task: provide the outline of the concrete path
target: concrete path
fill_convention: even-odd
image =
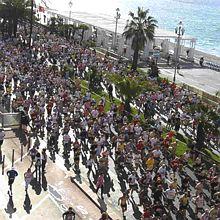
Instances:
[[[180,74],[176,74],[176,82],[179,83],[184,83],[206,92],[212,95],[216,95],[216,92],[220,91],[220,72],[219,72],[209,69],[197,67],[198,68],[190,68],[192,69],[185,68],[180,70]],[[163,77],[167,78],[172,81],[173,80],[174,72],[174,68],[161,68],[160,70],[161,74],[159,74]],[[148,68],[143,68],[144,71],[148,70]]]
[[[25,193],[24,186],[24,181],[23,174],[31,164],[30,158],[27,154],[24,148],[24,155],[22,163],[20,160],[20,142],[18,138],[12,138],[4,140],[2,150],[5,157],[5,174],[0,176],[0,192],[1,196],[0,203],[0,220],[8,220],[11,212],[12,219],[28,219],[37,220],[46,219],[60,220],[64,211],[66,211],[67,207],[72,206],[77,214],[77,220],[81,219],[96,220],[100,218],[100,211],[96,205],[90,201],[86,195],[74,184],[71,181],[72,174],[69,173],[64,166],[62,161],[56,160],[56,165],[49,159],[46,169],[48,172],[42,176],[40,183],[34,179],[32,186],[29,185],[28,194]],[[13,214],[12,211],[12,204],[9,200],[7,180],[6,171],[11,168],[11,154],[13,148],[15,151],[15,160],[14,165],[19,174],[13,185],[13,204],[16,210]]]

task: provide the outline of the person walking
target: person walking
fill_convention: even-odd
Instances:
[[[102,172],[98,177],[96,184],[96,189],[97,187],[96,192],[97,194],[99,190],[100,188],[101,190],[101,198],[104,199],[103,197],[104,183],[104,175]]]
[[[33,171],[32,173],[31,168],[28,168],[26,172],[24,174],[25,185],[25,189],[26,193],[28,189],[28,186],[31,182],[33,178]]]
[[[31,157],[31,163],[30,168],[31,168],[33,164],[36,160],[36,156],[38,152],[36,148],[35,147],[34,145],[29,151],[28,153]]]
[[[180,64],[178,62],[177,67],[177,73],[180,74]]]
[[[36,155],[36,159],[35,157],[36,160],[35,165],[36,179],[37,180],[38,180],[38,178],[40,183],[41,169],[42,165],[42,161],[40,153],[38,152]]]
[[[3,143],[5,135],[4,131],[1,127],[0,130],[0,150]]]
[[[204,198],[203,193],[200,193],[195,199],[195,204],[196,208],[195,209],[195,214],[198,215],[198,213],[203,213],[204,209],[205,202]]]
[[[124,214],[127,210],[127,201],[129,204],[129,201],[126,193],[123,193],[122,198],[121,196],[118,200],[118,206],[120,204],[122,211],[124,217]]]
[[[203,65],[204,61],[204,57],[201,57],[199,63],[201,68],[202,67],[205,65]]]
[[[2,152],[1,148],[3,144],[4,140],[5,134],[2,128],[0,128],[0,163],[2,163]]]
[[[95,163],[93,158],[91,156],[88,161],[87,159],[86,165],[88,169],[87,175],[89,178],[89,176],[92,171],[92,167],[94,163]]]
[[[113,91],[113,87],[112,84],[109,84],[108,89],[109,100],[112,101],[113,101],[113,93],[112,95]]]
[[[16,177],[17,175],[18,177],[18,172],[16,171],[14,167],[12,167],[10,171],[9,169],[7,172],[8,180],[8,184],[10,188],[11,193],[12,191],[12,186]]]
[[[72,207],[69,207],[67,211],[63,213],[62,217],[63,219],[64,220],[75,220],[75,216],[76,216],[75,212],[74,212]]]
[[[45,147],[42,151],[42,159],[41,157],[42,163],[42,173],[45,173],[46,172],[45,169],[47,161],[47,158],[46,149]]]

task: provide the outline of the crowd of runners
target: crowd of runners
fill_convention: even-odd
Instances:
[[[121,187],[121,195],[118,200],[124,217],[130,203],[134,203],[142,212],[140,219],[144,220],[151,219],[170,219],[173,215],[180,219],[188,219],[215,220],[220,218],[219,179],[218,166],[214,164],[207,166],[202,159],[201,155],[195,151],[197,144],[192,142],[191,147],[193,151],[186,151],[180,158],[175,155],[177,144],[174,138],[180,128],[188,128],[192,120],[192,135],[196,135],[198,118],[202,115],[198,112],[190,116],[187,111],[187,106],[201,102],[196,96],[171,84],[166,83],[162,85],[164,89],[160,92],[142,94],[136,101],[137,108],[144,113],[146,119],[150,117],[154,119],[154,125],[147,130],[142,126],[140,115],[129,117],[123,105],[117,106],[114,101],[114,95],[110,94],[111,100],[111,109],[106,112],[106,98],[102,97],[98,100],[93,99],[91,91],[85,91],[81,86],[81,82],[86,76],[88,69],[94,67],[98,70],[108,70],[109,72],[120,73],[120,69],[123,69],[123,64],[109,59],[98,58],[96,51],[81,46],[75,42],[69,41],[42,31],[30,50],[22,38],[15,43],[9,40],[0,42],[0,48],[2,55],[0,59],[0,91],[2,105],[12,111],[21,113],[22,130],[27,136],[27,145],[32,162],[24,176],[26,184],[24,189],[28,191],[28,187],[33,177],[33,165],[36,174],[39,178],[45,171],[48,154],[55,163],[57,154],[63,155],[65,165],[68,170],[73,169],[76,174],[80,174],[80,164],[85,160],[84,164],[88,170],[87,178],[94,182],[97,195],[104,200],[105,188],[106,184],[111,181],[111,175],[109,169],[110,160],[114,162],[114,169],[117,174],[119,183]],[[47,149],[40,150],[34,145],[30,147],[28,139],[30,133],[37,138],[47,139]],[[70,73],[64,69],[67,65],[73,67],[75,80],[69,80]],[[109,219],[108,214],[104,212],[100,220]],[[15,179],[16,173],[13,169],[8,174],[10,180],[11,174]],[[4,136],[0,130],[0,146],[2,144]],[[111,94],[113,85],[108,83],[107,87]],[[212,137],[214,143],[219,144],[217,137]],[[193,170],[193,177],[188,174],[187,170]],[[163,132],[165,125],[168,132]],[[15,180],[9,182],[10,187]],[[188,165],[193,162],[193,167]]]

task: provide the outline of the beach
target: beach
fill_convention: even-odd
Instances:
[[[212,62],[216,64],[220,65],[220,56],[218,56],[210,54],[197,50],[195,50],[195,58],[200,59],[202,57],[204,57],[204,60],[210,62]]]
[[[87,24],[96,26],[106,30],[109,32],[114,32],[115,28],[115,22],[111,16],[102,14],[94,14],[86,12],[75,12],[71,13],[71,19],[76,22],[79,21]],[[195,49],[195,55],[194,53],[195,61],[197,61],[202,57],[204,57],[205,62],[211,62],[220,65],[220,56],[214,55],[210,53],[204,52],[197,49]],[[118,23],[118,33],[123,33],[123,32],[126,22],[125,20],[121,19]],[[61,14],[66,17],[68,20],[69,15],[67,11]],[[61,13],[55,10],[51,11],[56,14],[60,14]],[[170,41],[170,49],[174,50],[173,49],[172,43]],[[188,48],[189,47],[184,47],[185,55]],[[164,31],[167,32],[167,30]]]

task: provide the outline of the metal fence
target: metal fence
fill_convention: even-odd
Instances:
[[[4,113],[0,112],[0,127],[4,128],[15,127],[19,127],[21,123],[21,117],[20,113]]]

